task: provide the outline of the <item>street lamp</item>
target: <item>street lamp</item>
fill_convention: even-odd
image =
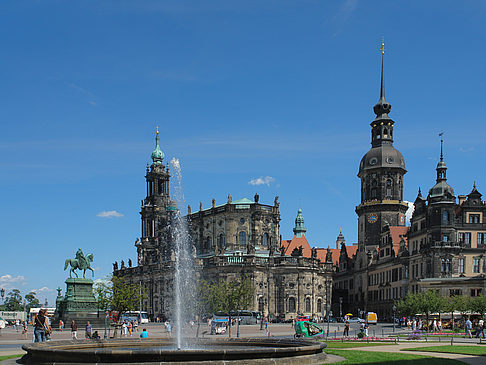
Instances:
[[[393,332],[395,332],[395,312],[397,308],[395,304],[392,306],[393,314]]]
[[[342,319],[342,309],[343,297],[339,297],[340,311],[340,316]]]
[[[4,301],[5,291],[5,290],[3,287],[1,290],[0,288],[0,293],[2,300],[3,301]]]
[[[329,311],[330,307],[329,302],[329,282],[330,281],[326,280],[326,306],[327,324],[327,333],[326,338],[330,337],[329,336],[329,329],[330,315]]]

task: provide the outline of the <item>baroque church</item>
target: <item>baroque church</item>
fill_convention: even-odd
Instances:
[[[226,202],[218,205],[213,198],[210,206],[205,208],[201,202],[198,211],[193,211],[189,205],[185,218],[195,253],[196,276],[211,281],[238,279],[245,276],[251,279],[255,288],[253,306],[247,309],[261,312],[270,319],[290,320],[301,314],[317,317],[325,315],[325,306],[331,304],[332,256],[330,250],[311,248],[305,237],[304,219],[300,208],[295,223],[293,240],[282,241],[279,231],[280,223],[279,202],[277,196],[272,204],[263,204],[256,193],[253,199],[243,198],[235,200],[229,194]],[[123,262],[114,264],[114,275],[126,277],[130,283],[139,283],[145,288],[147,295],[142,304],[142,308],[152,318],[172,318],[175,253],[171,222],[179,208],[170,196],[170,176],[168,164],[163,163],[165,156],[159,146],[159,136],[157,131],[155,148],[151,155],[152,163],[146,167],[146,195],[141,204],[141,237],[135,241],[139,263],[135,266]]]
[[[229,194],[226,202],[219,204],[213,199],[209,207],[199,206],[199,211],[193,211],[189,205],[185,218],[194,247],[197,276],[208,280],[233,279],[244,276],[251,278],[256,289],[251,310],[260,311],[272,319],[290,320],[300,314],[315,317],[374,311],[382,320],[393,317],[394,303],[409,293],[432,289],[437,290],[444,296],[464,295],[471,296],[486,294],[486,205],[474,182],[471,193],[456,197],[453,189],[447,182],[442,138],[440,155],[436,170],[436,181],[424,198],[419,188],[410,225],[405,225],[408,205],[403,196],[404,176],[406,172],[404,156],[394,147],[394,122],[389,116],[391,108],[385,97],[384,66],[384,46],[382,46],[380,99],[373,109],[376,116],[371,123],[371,148],[359,162],[358,177],[361,182],[361,199],[355,210],[358,217],[358,242],[348,246],[341,231],[336,241],[336,248],[315,248],[307,241],[302,210],[297,211],[293,239],[283,240],[279,230],[280,215],[278,196],[271,205],[260,202],[258,193],[252,199],[244,198],[234,200]],[[152,318],[171,318],[173,276],[175,257],[170,223],[175,212],[180,209],[170,197],[169,190],[170,173],[159,145],[159,137],[157,131],[155,149],[151,155],[152,163],[146,169],[146,195],[141,205],[141,237],[135,241],[139,261],[136,266],[114,263],[114,275],[125,276],[130,282],[142,284],[148,294],[142,305]]]

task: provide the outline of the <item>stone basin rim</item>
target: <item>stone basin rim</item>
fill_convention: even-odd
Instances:
[[[255,338],[235,339],[208,339],[191,341],[194,345],[207,346],[220,346],[217,348],[176,350],[178,349],[156,349],[152,347],[174,345],[174,341],[154,338],[148,339],[134,339],[99,340],[95,341],[53,341],[42,343],[26,344],[21,347],[28,353],[26,360],[30,359],[42,362],[50,358],[57,362],[74,362],[78,363],[101,362],[110,362],[110,359],[120,359],[130,355],[130,362],[142,361],[152,357],[154,362],[161,360],[168,361],[186,361],[198,358],[202,360],[239,360],[265,358],[278,358],[289,357],[296,358],[300,356],[321,354],[326,344],[307,340]],[[231,346],[251,346],[252,348],[247,350],[242,348],[232,349]]]

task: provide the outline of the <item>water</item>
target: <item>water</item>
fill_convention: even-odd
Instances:
[[[172,226],[175,256],[174,299],[175,332],[177,349],[183,349],[188,348],[188,344],[183,338],[182,334],[183,326],[188,324],[191,319],[192,310],[195,298],[195,274],[194,269],[193,248],[188,231],[187,222],[181,217],[179,209],[175,214]],[[174,157],[171,161],[171,165],[175,180],[173,180],[173,197],[176,201],[178,207],[186,206],[182,186],[182,174],[179,160]]]

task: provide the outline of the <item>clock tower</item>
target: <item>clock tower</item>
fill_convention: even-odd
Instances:
[[[384,44],[382,43],[381,51],[382,55],[380,99],[373,109],[376,117],[371,123],[371,148],[363,157],[360,162],[358,176],[361,181],[361,203],[355,208],[358,216],[358,243],[360,248],[371,248],[379,244],[380,234],[384,226],[405,226],[405,214],[408,208],[407,202],[403,202],[403,176],[406,172],[403,156],[393,145],[393,134],[394,122],[388,115],[392,106],[385,100],[384,75]]]

